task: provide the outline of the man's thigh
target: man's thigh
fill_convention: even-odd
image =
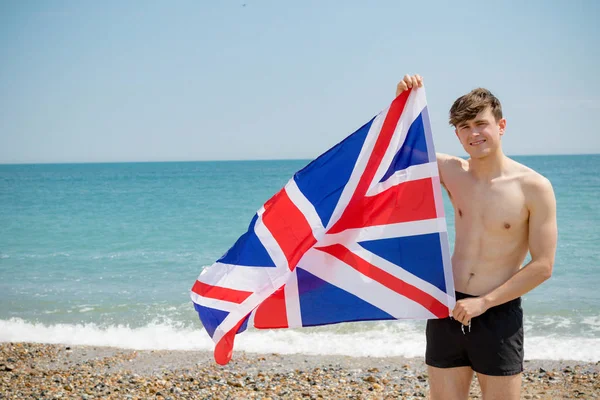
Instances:
[[[473,376],[473,370],[469,367],[440,368],[428,366],[428,370],[430,391],[430,400],[467,400]]]
[[[477,377],[482,391],[483,400],[519,400],[522,380],[522,374],[519,374],[507,376],[493,376],[477,373]]]

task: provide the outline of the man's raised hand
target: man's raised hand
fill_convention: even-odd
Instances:
[[[403,92],[414,87],[415,88],[423,86],[423,79],[420,75],[416,74],[411,76],[407,74],[397,85],[396,92],[396,97],[400,95]]]

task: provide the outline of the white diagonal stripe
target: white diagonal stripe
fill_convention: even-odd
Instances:
[[[285,189],[290,199],[296,207],[297,207],[307,220],[312,229],[313,237],[318,238],[324,234],[324,228],[320,218],[314,206],[303,194],[298,187],[294,179],[293,178],[286,184]]]
[[[255,293],[250,296],[241,304],[230,312],[226,318],[218,325],[213,334],[212,338],[215,343],[219,342],[227,332],[234,328],[236,324],[252,311],[270,295],[262,292],[262,294]]]
[[[221,310],[228,312],[234,311],[238,306],[238,304],[221,300],[204,297],[192,291],[190,292],[190,296],[193,302],[202,306],[211,308]]]
[[[373,150],[375,144],[381,130],[381,128],[389,110],[389,107],[375,117],[371,125],[352,172],[350,178],[345,186],[327,225],[327,230],[338,221],[353,195],[362,175]]]
[[[392,224],[372,226],[364,228],[360,228],[348,229],[339,233],[326,235],[315,245],[318,247],[341,243],[343,244],[371,240],[402,237],[419,235],[437,232],[446,232],[447,228],[445,218],[435,218],[433,219],[414,221]]]
[[[263,302],[278,288],[284,285],[289,277],[290,271],[283,270],[283,272],[267,283],[260,289],[251,295],[234,309],[228,315],[215,330],[212,338],[215,343],[219,342],[227,332],[234,328],[237,323],[244,318]],[[273,267],[267,270],[274,271]]]
[[[203,270],[198,278],[199,281],[213,286],[217,286],[244,291],[254,291],[265,285],[264,282],[270,278],[269,270],[276,269],[272,267],[256,267],[244,266],[221,263],[217,262],[210,267]]]
[[[263,213],[260,213],[255,225],[254,229],[256,234],[278,269],[288,269],[288,262],[286,257],[283,251],[273,236],[264,223],[262,216]]]
[[[332,255],[316,250],[311,249],[309,254],[301,260],[299,267],[307,271],[321,279],[373,305],[397,319],[406,318],[416,319],[421,318],[436,318],[427,308],[384,286],[337,259]]]
[[[407,271],[400,266],[393,263],[365,249],[358,244],[354,244],[348,247],[350,251],[382,270],[434,297],[443,304],[447,304],[447,294],[437,287],[426,281]]]
[[[383,192],[388,189],[401,183],[434,177],[438,177],[439,174],[437,162],[431,162],[423,164],[411,166],[405,169],[397,171],[386,180],[383,182],[378,183],[369,189],[367,196],[373,196]]]

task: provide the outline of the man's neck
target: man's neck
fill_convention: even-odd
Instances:
[[[478,180],[485,181],[490,181],[501,176],[506,172],[507,162],[507,158],[500,148],[496,152],[482,158],[471,158],[468,160],[470,173]]]

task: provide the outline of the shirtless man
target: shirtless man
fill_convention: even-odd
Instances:
[[[476,371],[484,399],[519,399],[523,366],[523,317],[520,297],[551,277],[557,241],[556,204],[552,186],[548,180],[531,169],[507,157],[502,151],[501,138],[505,132],[506,124],[498,99],[485,89],[476,89],[456,100],[450,111],[450,121],[461,144],[470,157],[466,160],[445,154],[437,154],[440,179],[450,198],[455,212],[456,239],[452,262],[457,302],[450,318],[428,321],[426,332],[427,339],[426,360],[429,375],[431,400],[467,399],[473,375]],[[411,88],[422,87],[422,77],[406,75],[397,86],[396,96]],[[532,260],[522,269],[522,264],[529,250]]]

